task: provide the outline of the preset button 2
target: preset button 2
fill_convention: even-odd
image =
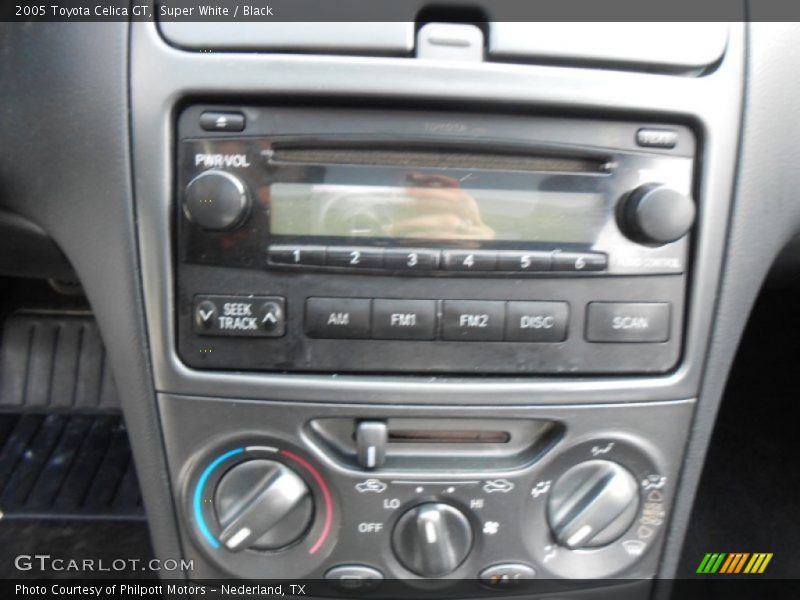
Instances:
[[[342,248],[332,247],[327,247],[326,263],[328,266],[354,268],[354,269],[369,268],[379,268],[383,267],[383,250],[379,248],[361,247],[346,247]]]
[[[305,316],[305,331],[308,336],[314,338],[353,339],[369,339],[370,329],[371,300],[360,298],[318,298],[306,299]]]

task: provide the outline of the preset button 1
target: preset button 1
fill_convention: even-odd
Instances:
[[[443,311],[442,339],[454,341],[498,341],[503,339],[503,333],[505,317],[505,301],[451,300],[445,300]]]
[[[369,338],[370,326],[371,299],[358,298],[308,298],[306,302],[305,319],[305,331],[308,336],[314,338],[353,339],[362,339]]]
[[[299,245],[271,245],[268,251],[268,261],[273,264],[290,265],[325,265],[325,247],[321,246]]]

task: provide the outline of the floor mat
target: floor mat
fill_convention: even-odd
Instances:
[[[106,362],[106,352],[95,320],[88,312],[74,311],[25,310],[13,313],[4,321],[2,341],[0,345],[0,406],[40,409],[44,408],[88,410],[118,408],[116,389]]]
[[[767,292],[762,295],[751,318],[731,373],[712,440],[691,519],[681,560],[680,576],[695,577],[695,572],[706,552],[762,552],[775,554],[764,574],[773,577],[800,577],[800,520],[797,515],[800,504],[800,479],[797,475],[796,461],[800,455],[800,436],[797,431],[800,413],[796,381],[800,351],[800,313],[797,309],[798,289]]]
[[[87,518],[144,519],[144,513],[127,434],[121,416],[117,414],[68,414],[62,413],[28,414],[0,414],[0,508],[4,519],[35,518]]]
[[[156,578],[159,574],[148,569],[153,554],[145,521],[128,521],[54,520],[28,520],[0,521],[0,579],[21,578],[71,578],[78,579],[101,578]],[[79,561],[72,569],[68,561],[73,559]],[[83,559],[90,561],[90,567],[84,569]]]

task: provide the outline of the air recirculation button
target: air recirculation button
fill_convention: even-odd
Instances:
[[[253,459],[235,465],[219,481],[214,496],[214,506],[221,530],[219,537],[221,543],[230,550],[236,552],[249,548],[260,550],[277,550],[290,545],[305,534],[313,520],[314,506],[312,494],[304,480],[290,468],[279,462],[266,459]]]

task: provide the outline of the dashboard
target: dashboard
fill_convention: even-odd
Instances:
[[[40,24],[32,36],[6,23],[0,44],[14,53],[16,67],[0,62],[0,104],[14,110],[0,146],[0,196],[4,206],[38,223],[61,248],[83,283],[107,345],[135,458],[156,554],[192,558],[194,572],[170,575],[196,579],[317,579],[335,583],[428,579],[479,580],[484,598],[509,579],[578,582],[602,595],[600,580],[658,580],[673,578],[721,394],[748,312],[773,260],[800,229],[800,209],[789,193],[797,185],[796,123],[775,117],[777,104],[800,104],[792,66],[800,56],[796,24],[686,23],[696,41],[678,44],[666,23],[630,28],[604,45],[586,31],[581,43],[564,44],[563,33],[582,24],[490,23],[311,23],[230,25],[141,21],[129,23]],[[33,122],[59,107],[45,142]],[[7,142],[33,138],[30,147]]]

